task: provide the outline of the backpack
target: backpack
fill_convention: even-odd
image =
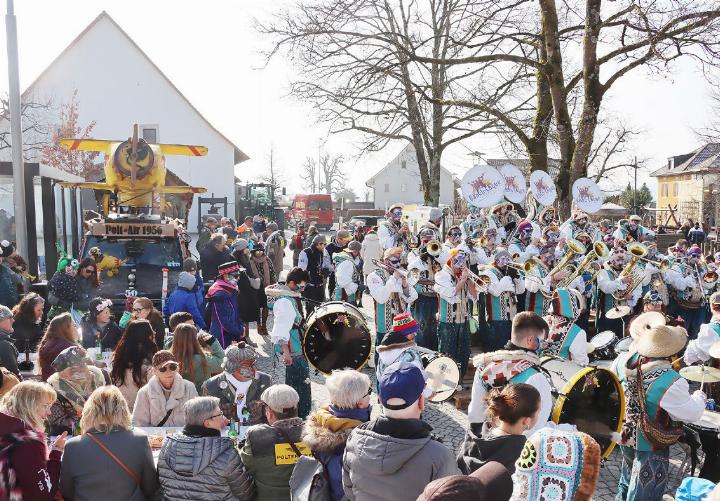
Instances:
[[[302,455],[299,459],[294,468],[289,482],[291,498],[291,501],[331,501],[331,496],[330,481],[325,469],[325,465],[320,461],[314,457],[306,456]]]

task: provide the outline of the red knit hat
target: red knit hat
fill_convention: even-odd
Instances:
[[[415,344],[414,340],[407,337],[416,333],[419,327],[414,318],[408,314],[400,314],[393,318],[393,330],[385,336],[377,350],[381,352],[386,350],[409,347]]]

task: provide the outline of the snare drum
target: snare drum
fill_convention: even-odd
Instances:
[[[617,337],[613,331],[606,330],[592,337],[590,343],[595,349],[590,355],[591,360],[611,360],[615,358],[614,346],[617,341]]]
[[[628,352],[633,341],[633,337],[627,336],[619,340],[615,345],[614,349],[617,355],[621,353]]]
[[[427,377],[426,384],[434,393],[427,400],[431,402],[437,403],[445,401],[452,397],[456,391],[460,381],[460,372],[458,364],[451,358],[439,353],[419,347],[413,347],[420,355]]]
[[[573,362],[552,357],[542,359],[541,367],[546,372],[554,391],[555,400],[551,419],[556,423],[568,423],[576,426],[579,431],[589,434],[597,441],[601,448],[603,458],[608,457],[616,445],[611,439],[612,433],[621,431],[624,417],[625,407],[624,391],[616,375],[607,369],[598,367],[583,367]]]

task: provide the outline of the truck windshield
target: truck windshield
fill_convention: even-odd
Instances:
[[[99,247],[103,254],[127,261],[124,266],[141,264],[148,265],[161,266],[171,268],[181,268],[183,259],[182,254],[178,240],[174,238],[150,239],[135,239],[88,236],[83,251],[83,257],[88,256],[90,247]]]
[[[250,188],[249,199],[256,201],[261,204],[269,204],[271,200],[270,191],[270,187],[264,186],[251,186]]]
[[[307,210],[332,210],[332,205],[331,201],[323,200],[312,200],[308,202]]]

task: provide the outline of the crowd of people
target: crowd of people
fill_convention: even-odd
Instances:
[[[632,341],[629,349],[606,361],[622,388],[626,402],[621,430],[613,436],[623,461],[616,500],[660,500],[667,489],[670,447],[683,437],[683,424],[698,421],[705,410],[707,394],[679,375],[677,364],[709,363],[720,357],[720,292],[715,293],[714,259],[683,238],[661,256],[651,231],[634,215],[614,227],[604,220],[595,226],[581,210],[559,226],[552,211],[542,211],[536,220],[513,219],[513,208],[504,203],[484,214],[474,210],[462,224],[444,229],[442,210],[431,210],[428,221],[414,234],[404,222],[400,205],[393,205],[378,227],[341,229],[330,239],[300,222],[288,241],[276,224],[250,217],[237,227],[231,219],[207,217],[196,247],[201,260],[186,259],[161,312],[151,298],[129,298],[121,318],[113,318],[113,301],[97,296],[101,278],[92,256],[79,261],[62,252],[45,300],[36,293],[18,294],[13,303],[0,306],[0,499],[137,500],[149,499],[240,500],[590,500],[595,494],[603,448],[594,432],[551,422],[555,388],[540,359],[548,356],[584,367],[594,362],[589,333],[607,331]],[[307,320],[318,305],[329,300],[363,306],[363,294],[371,298],[374,311],[372,378],[361,368],[338,368],[324,378],[329,400],[313,408],[309,363],[303,340]],[[433,393],[420,350],[440,353],[455,360],[461,377],[474,372],[465,439],[457,452],[442,441],[424,418]],[[699,478],[686,477],[676,494],[680,501],[702,491],[710,494],[719,478],[717,443],[701,438],[707,456]],[[286,367],[282,382],[257,368],[263,350]],[[153,429],[178,429],[155,443]],[[1,242],[2,258],[13,255],[12,243]],[[293,267],[283,272],[285,251],[292,252]],[[249,337],[253,321],[264,349]],[[481,353],[471,359],[471,346],[477,339]]]

